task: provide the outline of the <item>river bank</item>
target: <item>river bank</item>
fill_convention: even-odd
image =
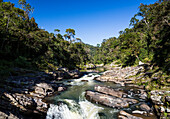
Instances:
[[[77,70],[67,71],[65,69],[61,69],[55,72],[48,72],[48,73],[30,70],[18,68],[15,68],[13,72],[10,77],[3,81],[1,79],[0,92],[0,118],[5,119],[5,118],[18,119],[31,119],[38,118],[42,119],[45,118],[49,107],[49,104],[43,101],[44,97],[47,97],[52,95],[55,93],[59,93],[67,89],[67,85],[63,85],[63,79],[78,78],[82,76],[84,74]]]
[[[121,88],[120,88],[97,86],[94,87],[94,91],[88,91],[86,92],[86,96],[89,101],[101,104],[107,106],[120,109],[122,108],[126,108],[135,104],[136,109],[134,110],[128,111],[120,110],[118,117],[118,118],[123,119],[135,118],[138,119],[139,117],[144,119],[151,118],[156,118],[152,116],[154,115],[154,112],[156,117],[162,119],[166,118],[165,119],[170,117],[169,106],[170,91],[168,89],[168,85],[166,86],[166,90],[160,89],[152,89],[151,91],[151,85],[146,85],[146,83],[149,79],[150,84],[153,80],[157,80],[161,79],[153,73],[147,70],[151,67],[147,64],[143,64],[135,67],[127,67],[123,68],[119,67],[110,68],[112,69],[105,72],[104,72],[102,76],[95,78],[95,80],[103,82],[112,82],[121,86]],[[126,113],[129,112],[130,114]],[[136,117],[134,116],[137,115]]]
[[[75,79],[89,73],[83,71],[82,73],[77,70],[69,71],[66,69],[61,69],[55,72],[41,72],[28,70],[24,69],[16,68],[14,73],[5,81],[1,83],[0,89],[1,93],[0,98],[0,117],[3,118],[21,119],[46,118],[46,116],[51,104],[43,98],[52,97],[63,98],[59,94],[67,95],[66,98],[76,97],[72,95],[68,95],[66,89],[71,86],[72,88],[75,84],[71,81],[79,82],[80,80],[81,85],[75,88],[73,91],[77,95],[78,99],[82,94],[77,92],[83,89],[84,91],[86,90],[85,94],[83,93],[87,100],[96,104],[100,104],[107,107],[111,107],[106,112],[112,108],[114,109],[118,109],[114,117],[115,118],[132,119],[130,118],[142,119],[164,118],[169,117],[170,113],[169,108],[170,97],[169,96],[170,92],[166,90],[148,90],[147,86],[140,85],[142,86],[137,85],[139,79],[146,77],[149,73],[145,71],[146,66],[142,65],[141,66],[120,68],[122,67],[115,67],[102,73],[102,75],[97,75],[90,74],[86,76],[82,79]],[[104,114],[97,111],[94,113],[99,114],[98,118],[101,118]],[[87,91],[83,85],[85,84],[89,87]],[[98,82],[93,84],[89,83],[93,80]],[[97,71],[92,71],[92,70],[88,72],[99,72]],[[87,80],[89,76],[92,80]],[[64,90],[66,93],[60,93]],[[88,102],[84,101],[83,104]],[[70,87],[68,90],[71,90]]]

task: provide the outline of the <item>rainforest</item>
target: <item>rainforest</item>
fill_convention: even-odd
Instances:
[[[0,1],[0,118],[33,119],[33,118],[62,119],[110,119],[114,118],[127,119],[151,119],[158,118],[162,119],[170,117],[170,56],[170,0],[160,0],[152,4],[140,4],[138,11],[131,19],[129,23],[129,27],[119,32],[119,37],[113,36],[107,39],[104,39],[102,43],[95,46],[83,42],[83,39],[76,37],[76,31],[72,28],[65,29],[65,34],[60,34],[60,29],[56,29],[51,33],[44,29],[40,28],[35,18],[31,14],[34,8],[25,0],[18,0],[20,7],[15,7],[15,3]],[[132,113],[137,110],[143,111],[141,113]],[[113,103],[120,103],[123,99],[122,105]],[[102,67],[105,70],[97,70]],[[93,107],[93,111],[87,110]],[[132,94],[130,97],[128,90]],[[78,113],[77,110],[83,110]],[[102,97],[106,98],[104,101]],[[111,113],[112,109],[114,113]]]

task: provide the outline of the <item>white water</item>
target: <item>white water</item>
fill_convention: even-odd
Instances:
[[[81,96],[80,94],[79,97],[79,101],[77,102],[71,99],[59,99],[59,101],[64,102],[58,105],[51,104],[49,109],[48,110],[47,114],[46,119],[100,119],[98,112],[104,108],[102,108],[97,106],[86,100],[84,94],[85,96],[85,92],[82,92]],[[84,85],[84,83],[88,83],[88,85],[93,85],[93,80],[94,78],[99,76],[100,75],[92,74],[88,74],[90,75],[85,75],[85,76],[79,79],[75,79],[73,80],[75,81],[71,82],[71,85],[75,86],[79,85],[78,86]],[[82,80],[85,81],[89,81],[87,82],[82,82]]]
[[[99,107],[98,107],[91,103],[87,101],[82,101],[77,104],[77,103],[72,100],[64,100],[68,103],[66,104],[61,103],[60,105],[55,105],[51,104],[49,110],[48,110],[46,119],[99,119],[99,117],[98,112],[103,109]]]

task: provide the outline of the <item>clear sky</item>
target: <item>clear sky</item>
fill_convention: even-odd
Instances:
[[[54,29],[59,29],[61,30],[60,34],[65,34],[65,29],[70,28],[75,29],[76,33],[76,37],[81,38],[83,42],[93,45],[99,44],[105,39],[112,37],[116,37],[119,35],[119,31],[129,27],[129,24],[130,20],[138,10],[138,5],[139,7],[140,3],[147,4],[153,3],[157,1],[158,0],[27,0],[34,8],[33,16],[36,20],[40,27],[50,32],[54,32]],[[17,4],[17,0],[3,0],[6,1],[10,1],[13,3]]]

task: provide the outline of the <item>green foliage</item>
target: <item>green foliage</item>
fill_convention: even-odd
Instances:
[[[76,68],[78,65],[86,63],[90,59],[87,57],[87,53],[85,49],[85,45],[80,38],[77,38],[77,41],[71,42],[66,41],[60,33],[54,35],[54,33],[50,33],[44,30],[39,28],[33,17],[30,17],[30,13],[34,10],[26,0],[19,0],[19,3],[22,7],[22,9],[16,8],[13,3],[9,2],[5,2],[1,1],[0,4],[0,57],[1,55],[0,64],[2,74],[7,74],[10,72],[5,70],[15,67],[32,68],[36,68],[40,70],[53,70],[57,68],[57,67],[61,67]],[[67,36],[70,40],[75,37],[75,30],[70,28],[66,30]],[[60,31],[59,29],[55,29],[56,33]]]
[[[131,20],[130,23],[131,28],[127,28],[123,31],[118,32],[120,33],[120,34],[118,38],[112,37],[114,38],[104,39],[102,43],[96,47],[93,55],[94,59],[93,62],[96,63],[100,63],[109,64],[109,63],[119,59],[121,62],[123,66],[138,64],[139,61],[146,62],[151,62],[154,66],[158,66],[160,70],[166,71],[168,74],[168,69],[170,66],[170,42],[169,38],[170,34],[170,22],[169,24],[170,18],[170,1],[166,0],[165,1],[155,2],[157,3],[146,5],[142,4],[139,6],[139,10],[137,14],[134,15]],[[140,20],[138,19],[136,18],[140,18]]]
[[[15,67],[28,68],[30,68],[32,66],[30,61],[29,63],[26,58],[21,56],[20,56],[16,59],[15,59],[14,63]]]

